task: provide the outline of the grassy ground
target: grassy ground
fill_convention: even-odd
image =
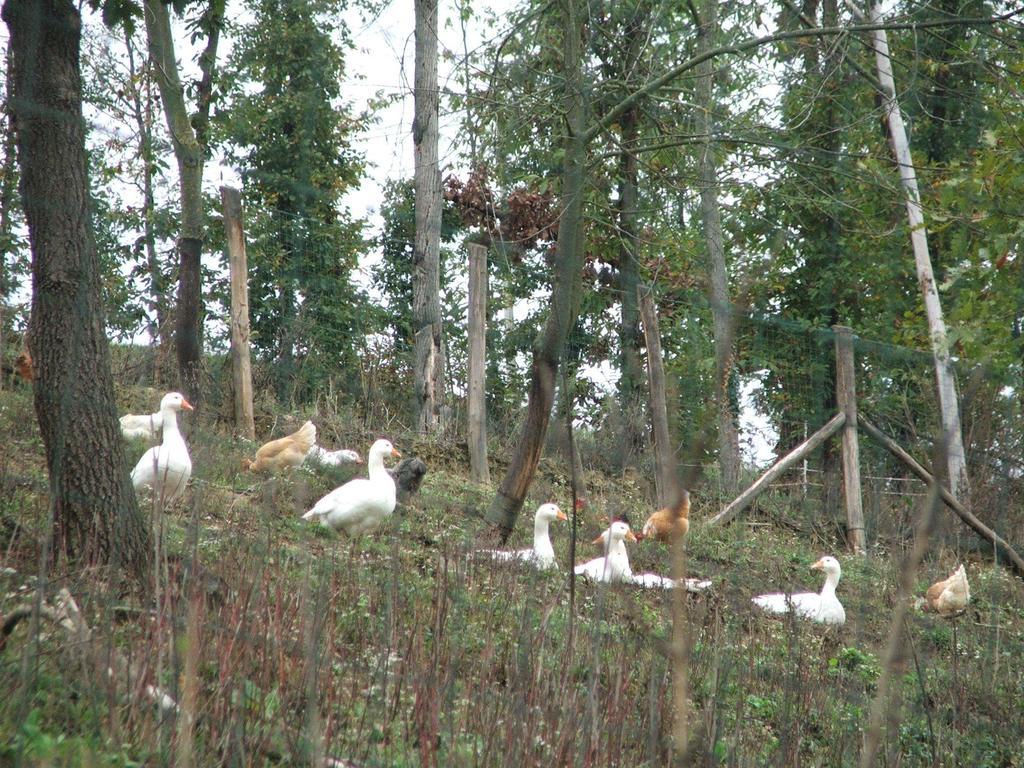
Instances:
[[[431,469],[419,496],[375,534],[352,543],[300,520],[301,512],[352,472],[342,469],[265,482],[237,471],[249,447],[212,431],[194,430],[189,439],[196,471],[188,501],[154,523],[169,559],[160,569],[157,601],[142,602],[139,589],[113,589],[102,573],[59,571],[46,586],[46,598],[66,586],[79,603],[100,651],[117,650],[135,666],[141,680],[99,674],[53,625],[21,622],[0,656],[0,765],[232,765],[325,764],[369,766],[536,766],[785,765],[858,765],[869,718],[882,681],[888,685],[877,765],[1024,766],[1024,587],[1008,571],[976,558],[967,562],[974,600],[968,613],[953,623],[912,611],[896,630],[902,642],[888,673],[885,664],[901,552],[874,550],[864,560],[841,554],[830,535],[784,527],[787,497],[769,498],[758,512],[725,529],[704,529],[699,520],[719,503],[696,493],[686,557],[690,573],[714,579],[712,592],[685,600],[677,619],[686,647],[682,664],[673,657],[673,599],[666,593],[578,584],[572,611],[566,570],[549,576],[467,557],[489,491],[470,485],[460,450],[389,434],[403,453],[423,455]],[[31,601],[46,511],[44,462],[27,392],[0,392],[0,432],[6,436],[0,467],[0,615]],[[829,549],[839,554],[844,570],[839,592],[849,619],[843,628],[825,628],[760,615],[748,599],[761,591],[819,588],[819,575],[806,566]],[[580,521],[579,559],[599,554],[590,544],[605,510],[632,510],[637,521],[648,508],[632,484],[593,473],[586,477],[593,502]],[[365,447],[371,439],[348,421],[320,415],[318,426],[326,444]],[[545,459],[532,506],[549,496],[570,508],[563,467]],[[671,555],[658,544],[646,543],[631,548],[634,569],[669,573]],[[931,552],[916,582],[919,591],[954,565],[953,552]],[[161,685],[181,706],[180,714],[160,713],[145,685]],[[568,562],[569,526],[561,522],[551,534],[562,563]],[[679,703],[685,703],[685,742],[673,750],[673,724]],[[132,391],[124,402],[142,413],[153,398]],[[530,525],[519,526],[513,544],[528,542]],[[676,695],[674,684],[685,679],[685,699]]]

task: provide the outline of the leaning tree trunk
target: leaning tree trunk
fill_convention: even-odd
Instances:
[[[415,227],[413,289],[413,317],[415,337],[414,366],[414,388],[418,430],[426,432],[434,431],[442,425],[441,410],[444,392],[444,353],[440,303],[440,276],[441,178],[438,156],[438,110],[439,100],[437,66],[437,0],[415,0],[415,73],[414,91],[415,109],[413,129],[415,161]]]
[[[201,399],[200,385],[202,338],[201,255],[204,238],[204,217],[202,193],[205,130],[208,120],[213,69],[219,36],[219,24],[223,9],[223,0],[212,0],[207,17],[209,26],[207,44],[199,63],[204,76],[199,85],[197,114],[192,118],[187,109],[176,57],[168,7],[162,0],[146,0],[144,10],[148,45],[179,171],[181,218],[178,242],[179,268],[175,337],[181,385],[191,403],[197,407]]]
[[[585,173],[584,111],[581,60],[581,23],[574,0],[563,0],[561,6],[565,17],[563,51],[564,94],[563,105],[566,122],[562,175],[561,206],[550,311],[543,330],[534,347],[525,419],[510,465],[486,516],[502,540],[507,539],[533,479],[545,440],[554,398],[556,377],[568,334],[578,313],[582,287],[582,203]]]
[[[118,565],[140,578],[148,575],[149,529],[138,508],[129,477],[118,421],[101,300],[99,265],[89,214],[79,54],[82,18],[69,0],[6,0],[2,14],[10,30],[14,77],[13,108],[22,173],[20,185],[32,249],[33,300],[29,345],[35,367],[34,402],[47,459],[57,548],[81,560]]]
[[[885,118],[905,194],[909,228],[919,284],[924,300],[935,367],[942,425],[947,444],[947,463],[951,493],[958,500],[967,501],[970,493],[966,464],[966,456],[962,438],[960,413],[944,318],[934,278],[928,246],[928,238],[910,146],[896,93],[886,31],[878,28],[871,33],[879,82],[883,93]],[[868,23],[880,23],[881,9],[876,4],[868,13]],[[847,5],[861,20],[865,16],[850,0],[846,0]]]
[[[701,184],[701,211],[708,258],[715,357],[715,378],[713,391],[718,427],[718,458],[723,488],[729,495],[738,489],[740,465],[738,419],[730,385],[735,375],[733,367],[733,327],[724,244],[719,205],[717,172],[712,139],[714,102],[714,61],[710,59],[702,64],[698,80],[697,133],[704,136],[699,161]],[[708,0],[704,5],[704,17],[699,39],[699,51],[704,54],[713,47],[718,27],[717,8],[719,0]]]

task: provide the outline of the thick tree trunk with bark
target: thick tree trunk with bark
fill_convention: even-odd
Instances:
[[[32,249],[33,301],[29,344],[35,367],[34,400],[49,469],[51,502],[56,528],[56,548],[86,562],[110,563],[145,579],[150,550],[148,526],[138,508],[129,477],[118,421],[101,301],[99,263],[90,222],[79,55],[82,18],[69,0],[6,0],[2,15],[10,30],[14,77],[13,107],[22,171],[21,188]]]
[[[710,303],[712,308],[715,364],[714,399],[717,413],[718,459],[723,490],[730,494],[738,489],[740,465],[738,419],[732,396],[733,362],[733,324],[718,193],[717,170],[712,139],[714,128],[714,61],[710,59],[702,64],[698,85],[697,132],[704,137],[699,162],[701,182],[701,212],[708,258]],[[711,50],[718,29],[717,0],[704,2],[703,25],[700,31],[699,52]]]
[[[415,80],[414,85],[415,111],[413,129],[415,160],[415,229],[413,267],[413,318],[415,337],[414,366],[414,387],[418,429],[427,433],[442,427],[441,409],[443,402],[445,365],[440,303],[440,235],[442,207],[441,176],[438,158],[438,113],[439,97],[437,67],[437,0],[415,0]]]
[[[585,173],[586,145],[583,134],[585,109],[583,99],[581,60],[581,23],[574,0],[562,0],[564,23],[563,59],[564,87],[563,103],[566,125],[562,174],[561,207],[550,311],[543,330],[534,347],[526,414],[511,462],[497,494],[486,514],[486,519],[495,529],[503,542],[511,532],[536,470],[544,443],[554,400],[556,377],[568,335],[578,313],[581,291],[583,253],[582,230],[582,203]]]
[[[178,243],[179,265],[175,338],[181,384],[190,402],[198,408],[202,398],[200,389],[202,337],[201,257],[204,235],[202,180],[205,157],[205,131],[208,121],[213,69],[219,37],[219,25],[223,12],[223,0],[212,0],[208,15],[209,23],[207,45],[199,60],[203,76],[198,89],[198,109],[194,118],[188,112],[178,68],[170,22],[169,6],[158,0],[146,0],[144,10],[149,49],[179,171],[181,221]]]

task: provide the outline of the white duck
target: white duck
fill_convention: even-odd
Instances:
[[[384,465],[384,456],[402,457],[387,439],[379,439],[371,446],[368,456],[368,478],[356,478],[335,489],[319,500],[314,507],[303,515],[304,520],[319,520],[321,524],[336,530],[342,530],[351,537],[366,532],[378,525],[386,517],[392,513],[396,505],[396,484]]]
[[[633,579],[624,542],[627,539],[635,542],[637,539],[626,522],[616,521],[593,543],[606,543],[605,555],[576,566],[574,570],[575,574],[600,582],[628,582]]]
[[[761,595],[751,599],[754,603],[768,612],[782,614],[792,611],[798,616],[826,624],[843,624],[845,620],[845,610],[836,596],[836,587],[841,577],[841,568],[837,559],[831,556],[824,556],[809,567],[824,571],[826,575],[826,581],[820,593],[801,593],[791,594],[777,593]]]
[[[339,466],[344,463],[348,463],[363,464],[362,458],[356,451],[347,449],[329,451],[319,445],[314,443],[307,452],[305,459],[306,463],[317,464],[325,466]]]
[[[544,570],[557,567],[554,550],[549,535],[549,524],[556,520],[566,521],[568,517],[554,503],[546,503],[539,506],[535,514],[534,531],[534,545],[532,549],[515,550],[511,551],[491,550],[481,550],[480,554],[488,556],[496,560],[508,562],[512,561],[527,562],[539,569]]]
[[[625,562],[624,570],[620,572],[619,577],[608,580],[631,584],[644,588],[674,589],[681,584],[690,592],[697,593],[709,589],[712,585],[712,581],[692,578],[687,578],[681,582],[671,578],[651,573],[633,574],[630,567],[624,542],[621,538],[615,547],[615,556]],[[593,544],[604,544],[610,553],[612,549],[609,543],[613,527],[610,527],[594,540]],[[582,569],[605,559],[599,558],[577,567],[577,574]],[[638,541],[640,537],[635,537],[631,531],[623,538],[630,538],[634,541]],[[623,521],[616,521],[612,525],[625,525],[628,529],[628,524]],[[585,573],[588,577],[598,580],[605,580]]]
[[[159,415],[163,432],[161,444],[148,449],[139,460],[131,474],[132,483],[137,492],[147,488],[151,490],[158,505],[164,507],[172,503],[184,490],[191,474],[192,465],[187,446],[178,429],[176,415],[180,409],[193,410],[193,408],[180,393],[172,392],[163,396]]]
[[[119,418],[123,438],[134,439],[144,438],[148,440],[155,440],[162,425],[162,414],[159,412],[146,415],[127,414]]]

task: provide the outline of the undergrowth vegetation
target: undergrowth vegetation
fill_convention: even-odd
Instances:
[[[122,653],[139,673],[136,680],[102,672],[53,623],[21,621],[0,654],[0,765],[242,765],[466,766],[857,765],[881,677],[890,675],[879,762],[885,765],[1024,766],[1024,588],[1007,570],[975,552],[968,557],[973,602],[965,615],[951,622],[911,610],[898,630],[904,642],[888,672],[885,661],[902,551],[873,548],[865,559],[846,555],[828,531],[797,532],[783,525],[790,497],[779,491],[731,526],[714,530],[699,523],[723,502],[695,490],[687,559],[689,573],[714,580],[712,591],[685,600],[685,744],[673,744],[675,710],[672,597],[668,592],[577,583],[572,596],[567,575],[570,523],[551,529],[561,572],[544,574],[473,558],[472,541],[490,492],[469,482],[461,448],[399,434],[388,435],[406,455],[423,455],[430,468],[420,492],[374,534],[350,542],[298,517],[322,494],[359,470],[345,468],[264,479],[238,471],[251,446],[185,419],[195,469],[187,502],[153,520],[161,548],[153,593],[105,573],[58,570],[39,583],[39,553],[47,531],[46,474],[29,393],[0,392],[0,428],[7,437],[0,465],[0,615],[67,589],[82,609],[96,653]],[[749,602],[757,592],[820,587],[811,563],[828,550],[840,555],[844,571],[839,591],[849,619],[833,628],[762,616]],[[646,515],[647,504],[631,480],[587,471],[590,505],[580,513],[577,558],[596,557],[601,515],[611,510]],[[571,508],[565,467],[547,458],[526,514],[549,497]],[[319,431],[363,450],[372,436],[341,415],[319,414]],[[630,547],[635,570],[670,571],[670,554],[662,545],[646,542]],[[956,563],[957,553],[933,548],[917,577],[918,592]],[[520,525],[511,543],[528,542],[529,525]],[[179,707],[158,706],[159,690]]]

